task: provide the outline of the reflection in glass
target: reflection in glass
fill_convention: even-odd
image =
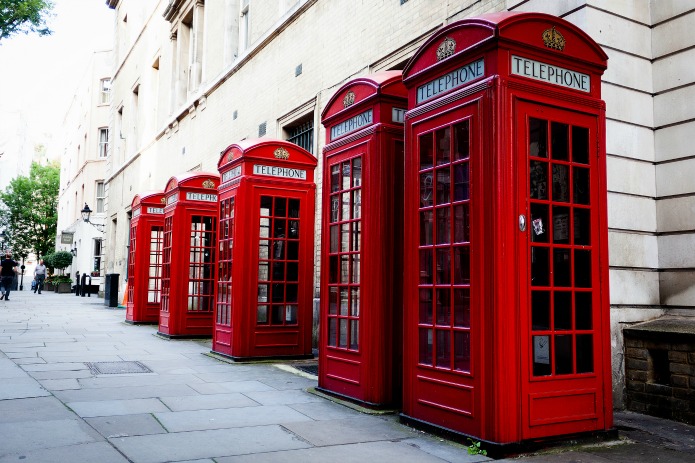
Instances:
[[[335,318],[330,318],[328,321],[328,344],[331,346],[337,346],[337,319]]]
[[[340,290],[340,305],[339,303],[340,311],[340,315],[345,316],[349,315],[348,314],[348,291],[347,287],[341,287]]]
[[[436,170],[437,180],[437,190],[436,205],[445,204],[450,202],[450,178],[449,167],[441,168]]]
[[[436,272],[437,278],[436,280],[437,284],[450,284],[451,278],[451,255],[448,249],[436,249]]]
[[[345,255],[340,255],[340,283],[345,284],[349,282],[349,255],[343,254]]]
[[[454,179],[454,201],[460,201],[470,199],[469,163],[465,162],[457,164],[453,165]]]
[[[361,237],[361,224],[360,220],[352,223],[352,243],[351,247],[352,251],[359,252],[361,248],[360,249]]]
[[[436,324],[449,326],[451,323],[451,317],[450,292],[450,288],[437,288],[436,293]]]
[[[591,245],[590,213],[590,209],[583,209],[575,207],[574,210],[574,245]]]
[[[438,165],[447,164],[451,162],[450,150],[450,127],[445,128],[436,131],[436,146],[437,150],[436,155],[436,164]]]
[[[548,200],[548,191],[547,187],[548,183],[547,162],[530,160],[530,170],[529,174],[530,180],[530,195],[531,199]]]
[[[531,291],[532,315],[532,330],[541,331],[550,329],[550,293],[547,291]]]
[[[432,195],[433,193],[433,181],[432,172],[428,172],[420,175],[420,207],[428,207],[433,205]]]
[[[470,284],[470,246],[457,246],[453,248],[454,270],[454,284]]]
[[[348,220],[351,218],[350,215],[351,210],[350,193],[349,191],[341,193],[341,220]]]
[[[273,215],[276,217],[286,217],[287,215],[286,204],[286,198],[279,197],[275,197],[275,211]]]
[[[340,190],[340,170],[339,165],[331,166],[330,192],[336,192]]]
[[[350,229],[350,223],[348,222],[341,224],[341,227],[340,252],[350,252],[350,236],[351,238]]]
[[[337,315],[338,311],[338,287],[329,287],[329,315]]]
[[[469,204],[461,204],[454,206],[454,243],[463,243],[470,242],[470,231],[469,208]]]
[[[461,122],[454,125],[454,161],[469,158],[469,120],[465,121]]]
[[[420,213],[420,245],[429,245],[433,244],[433,212],[430,210],[425,210]]]
[[[542,157],[547,158],[547,122],[548,121],[534,118],[529,118],[529,155],[533,157]]]
[[[450,368],[451,353],[450,340],[450,330],[436,330],[437,339],[436,352],[436,366],[444,368]]]
[[[552,208],[553,214],[553,243],[564,244],[569,244],[570,234],[570,219],[569,208],[564,206],[555,206]]]
[[[533,376],[548,376],[552,373],[551,368],[552,352],[550,344],[550,336],[544,335],[532,337],[533,343]]]
[[[569,159],[568,155],[569,141],[569,133],[568,135],[569,125],[557,122],[551,122],[551,129],[552,157],[555,160],[561,160],[565,161]]]
[[[454,369],[458,371],[470,372],[470,333],[467,331],[454,331]]]
[[[552,197],[553,201],[562,202],[569,202],[569,169],[567,165],[557,164],[552,164]]]
[[[355,317],[359,317],[360,313],[360,304],[359,287],[351,287],[350,290],[350,316]]]
[[[428,134],[421,135],[419,140],[420,144],[420,170],[421,170],[433,167],[433,137],[432,133],[426,133]]]
[[[284,306],[280,305],[273,305],[271,311],[271,324],[277,325],[278,324],[283,324]]]
[[[342,178],[341,186],[341,190],[349,190],[351,183],[351,170],[350,161],[346,161],[341,164]]]
[[[467,328],[470,327],[470,288],[454,288],[454,326]]]
[[[432,297],[433,291],[431,288],[419,288],[419,324],[432,324],[433,318],[433,301]]]
[[[361,158],[357,157],[357,158],[353,159],[353,178],[352,187],[360,187],[362,184],[362,165]]]
[[[359,346],[359,325],[358,320],[350,320],[350,349],[357,350]]]
[[[261,281],[268,281],[269,279],[269,269],[268,262],[260,262],[259,265],[258,275],[258,279]]]
[[[437,209],[437,228],[436,226],[437,234],[437,244],[446,244],[450,243],[451,224],[450,221],[450,211],[449,207]]]
[[[267,324],[268,322],[268,306],[263,305],[259,305],[258,307],[257,305],[257,323],[260,324]]]
[[[574,192],[573,200],[575,204],[582,204],[586,205],[590,204],[590,192],[589,173],[589,169],[574,167],[573,170]]]
[[[289,281],[298,281],[298,262],[287,262],[287,273],[286,280]]]
[[[360,254],[352,254],[351,271],[352,269],[351,276],[351,282],[356,284],[360,284]]]
[[[261,196],[260,215],[263,216],[271,216],[272,214],[272,197],[265,196]]]
[[[359,219],[361,216],[361,189],[356,189],[358,190],[353,190],[352,194],[353,196],[353,211],[352,218],[355,219]]]
[[[570,255],[571,251],[568,249],[557,249],[557,248],[553,250],[554,257],[553,262],[554,284],[556,286],[568,287],[571,286],[571,259]]]
[[[285,323],[288,324],[297,324],[298,320],[297,319],[297,306],[295,305],[287,305],[285,309]]]
[[[433,275],[432,266],[433,254],[431,249],[420,249],[420,284],[433,284]]]
[[[329,230],[330,238],[330,251],[328,252],[334,253],[338,252],[338,232],[339,230],[337,225],[332,225]]]
[[[347,347],[347,328],[348,328],[347,324],[348,320],[346,319],[338,319],[339,327],[339,340],[338,347]]]
[[[573,374],[573,358],[572,335],[555,335],[555,372],[557,375],[566,374]]]
[[[433,336],[432,329],[419,329],[419,363],[425,365],[433,365]]]

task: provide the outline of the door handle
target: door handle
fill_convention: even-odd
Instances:
[[[519,229],[522,233],[523,232],[526,230],[526,218],[524,214],[520,214],[519,217]]]

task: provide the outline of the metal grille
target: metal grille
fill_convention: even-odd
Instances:
[[[288,135],[288,141],[301,147],[313,154],[313,119],[310,119],[303,123],[296,126],[287,128]]]
[[[97,375],[102,374],[123,374],[146,373],[153,373],[150,369],[139,361],[118,361],[114,362],[85,362],[85,365],[89,368],[92,373]]]

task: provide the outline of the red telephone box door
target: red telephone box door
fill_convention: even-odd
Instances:
[[[404,410],[406,414],[465,434],[480,435],[484,400],[481,385],[482,371],[481,314],[480,292],[481,288],[480,221],[481,200],[483,193],[481,182],[471,178],[471,172],[479,172],[481,138],[478,125],[479,100],[457,105],[434,118],[427,118],[421,124],[415,119],[410,141],[411,155],[406,158],[406,178],[418,178],[418,186],[406,198],[405,223],[419,223],[419,228],[405,230],[405,234],[417,234],[417,255],[405,255],[406,267],[417,266],[417,271],[406,271],[405,302],[408,307],[418,303],[417,309],[406,310],[405,339],[414,341],[406,345],[405,378],[409,383],[404,392]],[[410,288],[417,288],[417,294],[411,293]],[[418,217],[411,217],[412,212],[417,211]]]
[[[520,291],[521,329],[522,381],[521,389],[522,431],[524,439],[594,430],[604,428],[605,386],[603,375],[605,356],[602,330],[608,326],[602,321],[601,277],[598,273],[601,246],[598,169],[602,168],[597,150],[598,144],[599,116],[524,102],[517,102],[515,114],[517,131],[515,135],[519,164],[520,269]]]

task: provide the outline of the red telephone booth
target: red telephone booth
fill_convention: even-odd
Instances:
[[[164,214],[164,196],[162,192],[147,192],[135,196],[131,204],[132,217],[130,227],[127,293],[126,322],[135,324],[140,323],[156,324],[159,320],[161,287]]]
[[[168,182],[164,192],[166,200],[164,215],[164,232],[161,307],[159,318],[159,333],[167,337],[211,337],[213,321],[214,269],[216,260],[218,197],[219,174],[194,172],[174,176]]]
[[[317,160],[305,150],[289,142],[264,138],[230,145],[221,155],[218,166],[221,176],[219,222],[219,261],[216,277],[216,313],[212,348],[214,352],[239,360],[253,358],[312,358],[312,290],[314,257],[315,189],[314,176]]]
[[[322,228],[320,350],[319,388],[376,407],[400,405],[402,336],[402,263],[403,119],[407,105],[407,96],[400,71],[389,71],[352,80],[339,89],[327,104],[322,116],[327,135],[324,157]]]
[[[594,41],[571,23],[550,15],[531,13],[498,13],[455,22],[437,31],[416,53],[404,70],[404,82],[410,95],[406,124],[404,298],[405,302],[404,419],[422,422],[500,444],[592,431],[608,430],[612,426],[605,164],[605,106],[599,90],[608,57]]]

